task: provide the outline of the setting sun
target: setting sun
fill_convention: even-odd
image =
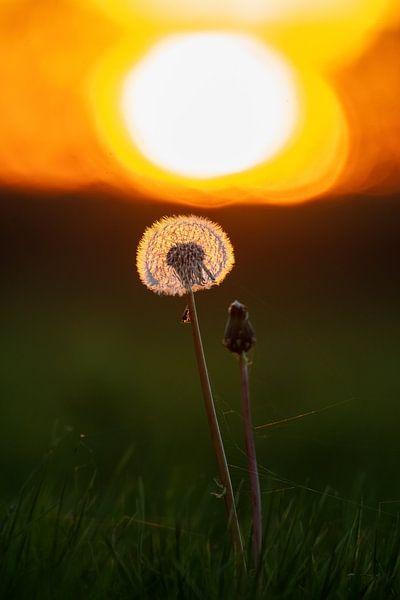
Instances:
[[[299,115],[299,102],[291,69],[278,54],[248,36],[223,33],[204,33],[171,36],[156,45],[127,76],[124,83],[121,104],[125,122],[133,141],[144,155],[160,167],[181,175],[200,179],[224,175],[242,171],[269,159],[280,151],[293,132]]]
[[[109,187],[126,198],[148,197],[192,206],[215,207],[233,203],[293,204],[329,194],[353,193],[357,190],[396,191],[400,188],[400,122],[395,100],[399,95],[400,83],[397,57],[400,51],[398,28],[400,13],[398,0],[220,0],[62,0],[58,2],[2,2],[0,10],[0,57],[2,92],[0,99],[0,180],[6,184],[38,189],[74,189],[94,185]]]

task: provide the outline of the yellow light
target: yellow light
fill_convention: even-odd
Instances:
[[[393,19],[389,13],[390,6],[397,7],[391,12],[398,13],[398,0],[112,0],[90,0],[109,17],[132,31],[132,35],[137,35],[138,30],[156,30],[170,33],[179,30],[193,31],[195,29],[217,28],[227,30],[238,30],[260,34],[283,53],[323,68],[349,61],[363,51],[375,33],[377,24]]]
[[[279,55],[249,36],[215,32],[169,36],[154,47],[127,76],[123,85],[121,105],[125,122],[133,141],[147,158],[162,168],[183,176],[202,179],[240,172],[266,161],[279,152],[293,133],[299,114],[299,102],[291,69]]]
[[[300,202],[327,193],[353,193],[362,190],[399,190],[400,130],[396,99],[400,94],[398,73],[400,0],[63,0],[59,2],[0,2],[0,70],[2,74],[2,92],[0,96],[0,178],[5,184],[29,187],[64,189],[103,183],[127,197],[147,196],[200,207],[218,206],[232,202],[287,203]],[[132,140],[121,107],[124,85],[129,75],[156,46],[171,36],[193,34],[207,31],[255,37],[259,43],[275,50],[296,74],[294,84],[298,115],[294,131],[277,153],[248,169],[208,178],[191,177],[170,171],[149,159]]]
[[[126,24],[128,19],[134,14],[153,22],[164,22],[173,20],[177,22],[195,22],[211,20],[215,23],[223,22],[227,25],[242,24],[261,24],[278,22],[281,24],[288,21],[306,22],[310,23],[327,22],[337,19],[353,18],[362,14],[369,18],[383,13],[390,4],[390,0],[217,0],[116,0],[112,3],[108,0],[91,0],[109,16]]]
[[[146,156],[132,140],[121,104],[127,79],[132,71],[132,64],[139,65],[151,51],[165,40],[164,36],[145,42],[137,38],[130,44],[125,40],[99,64],[91,83],[91,98],[99,134],[108,148],[124,169],[126,177],[130,177],[135,188],[146,194],[158,195],[173,202],[200,205],[219,206],[250,197],[255,201],[297,202],[322,193],[332,185],[342,168],[347,149],[347,130],[342,110],[334,93],[322,78],[315,71],[304,66],[291,81],[295,90],[294,101],[296,120],[293,130],[277,153],[245,170],[202,178],[186,175],[167,169]]]

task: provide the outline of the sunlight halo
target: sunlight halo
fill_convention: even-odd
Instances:
[[[121,104],[122,116],[132,140],[146,158],[161,168],[184,177],[206,179],[244,171],[270,159],[282,150],[295,129],[299,111],[299,104],[294,76],[290,67],[278,53],[251,36],[220,32],[201,32],[199,33],[170,35],[156,44],[126,76],[122,89]]]

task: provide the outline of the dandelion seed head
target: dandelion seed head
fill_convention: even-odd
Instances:
[[[145,231],[139,244],[137,254],[137,267],[141,281],[150,289],[156,293],[170,295],[184,295],[191,291],[195,292],[204,289],[208,289],[212,286],[221,282],[233,267],[234,261],[233,249],[228,237],[220,226],[205,218],[191,215],[183,216],[165,217],[156,222]]]

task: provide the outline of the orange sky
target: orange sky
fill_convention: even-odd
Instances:
[[[371,13],[361,19],[355,3],[354,14],[335,13],[331,20],[308,12],[277,16],[272,23],[240,23],[240,31],[254,33],[285,54],[298,70],[304,84],[307,109],[302,137],[270,164],[239,177],[203,183],[170,177],[142,161],[123,156],[122,142],[106,123],[105,111],[112,112],[111,79],[116,81],[127,64],[128,51],[117,67],[114,59],[124,44],[137,56],[167,32],[186,31],[216,27],[237,32],[239,25],[231,15],[166,16],[154,0],[155,14],[143,9],[145,5],[135,0],[136,12],[128,19],[126,2],[114,2],[121,10],[112,15],[101,0],[5,0],[0,6],[0,70],[2,83],[0,97],[0,179],[4,184],[47,189],[72,189],[89,184],[104,183],[117,189],[125,196],[134,196],[136,192],[193,204],[216,205],[231,201],[296,202],[328,193],[391,192],[400,188],[400,111],[398,105],[400,94],[400,20],[393,4],[377,14],[371,0]],[[330,105],[329,94],[337,104],[343,123],[336,126],[334,104]]]

